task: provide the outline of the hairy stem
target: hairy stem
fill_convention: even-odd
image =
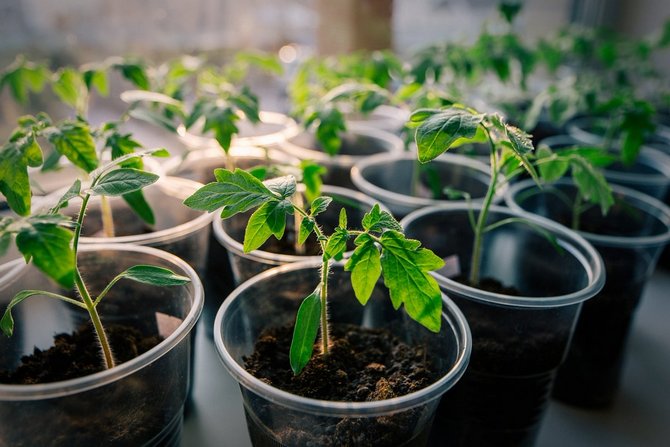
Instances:
[[[327,301],[328,280],[329,272],[329,260],[324,260],[321,269],[321,314],[321,342],[322,354],[327,356],[329,352],[329,335],[328,324]]]
[[[90,198],[90,194],[86,194],[83,199],[79,214],[77,220],[73,242],[75,270],[75,285],[80,296],[90,316],[96,335],[98,339],[105,363],[105,367],[109,369],[115,366],[115,363],[110,345],[105,332],[95,305],[80,273],[78,262],[78,245],[86,209]]]
[[[295,234],[294,247],[295,253],[298,255],[305,255],[305,245],[299,243],[299,236],[300,228],[302,221],[304,217],[299,213],[297,212],[293,214],[294,218],[294,230]],[[302,194],[300,192],[296,192],[292,197],[292,201],[295,208],[304,209],[304,203]]]

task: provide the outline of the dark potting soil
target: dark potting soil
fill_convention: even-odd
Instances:
[[[358,326],[346,325],[333,325],[331,332],[332,345],[328,357],[315,355],[299,376],[294,376],[289,364],[289,350],[293,329],[289,326],[273,328],[265,332],[259,337],[252,355],[245,359],[245,367],[248,372],[274,387],[302,396],[321,400],[362,402],[389,399],[419,390],[435,382],[437,375],[427,352],[423,346],[410,346],[402,342],[389,331],[377,329],[363,329]],[[284,445],[290,446],[301,445],[348,446],[357,445],[393,446],[404,445],[425,445],[425,438],[418,440],[414,428],[422,415],[422,407],[388,416],[361,419],[351,418],[319,418],[319,423],[315,425],[315,419],[293,412],[276,408],[264,402],[255,409],[261,420],[271,411],[276,426],[283,427],[272,434]],[[250,423],[250,433],[255,445],[278,445],[256,424]],[[277,418],[285,418],[285,423],[277,423]]]
[[[30,384],[47,383],[78,378],[104,370],[98,343],[92,325],[85,325],[71,334],[63,333],[54,336],[54,346],[46,350],[35,348],[33,354],[22,357],[20,366],[15,371],[0,371],[0,383],[11,384]],[[144,336],[137,329],[127,326],[110,324],[105,327],[117,363],[126,362],[151,349],[163,340],[156,335]]]

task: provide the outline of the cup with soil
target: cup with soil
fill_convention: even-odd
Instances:
[[[191,280],[184,286],[160,287],[128,281],[120,281],[97,307],[119,364],[105,371],[90,324],[82,324],[84,310],[61,301],[36,296],[24,301],[15,311],[16,330],[14,336],[3,340],[0,361],[0,439],[5,446],[81,446],[102,445],[179,446],[184,407],[189,379],[192,330],[201,311],[204,297],[200,282],[194,270],[182,260],[166,252],[148,247],[113,244],[102,245],[86,244],[79,248],[79,265],[91,291],[99,292],[117,274],[133,265],[148,264],[167,268]],[[40,289],[57,293],[66,293],[30,264],[11,281],[0,286],[0,305],[3,309],[19,290]]]
[[[625,358],[625,345],[635,313],[646,284],[653,272],[662,248],[670,239],[670,209],[659,201],[631,189],[616,186],[612,186],[615,202],[606,216],[602,216],[599,208],[589,209],[580,216],[579,233],[599,251],[604,261],[607,277],[606,283],[602,291],[584,305],[578,321],[570,350],[566,360],[559,370],[553,393],[554,397],[566,403],[589,408],[602,408],[610,406],[615,399]],[[576,189],[570,181],[563,180],[544,186],[541,190],[529,182],[522,182],[510,188],[506,197],[509,206],[542,215],[559,222],[572,222],[572,204],[576,195]]]
[[[633,165],[626,165],[619,161],[610,164],[603,170],[603,174],[609,183],[619,185],[637,190],[660,200],[664,200],[670,189],[670,155],[652,147],[643,146],[640,151]],[[555,150],[558,149],[582,145],[589,143],[568,135],[561,135],[542,140],[539,144],[544,144]],[[607,148],[607,152],[618,157],[618,152],[614,149]]]
[[[284,237],[279,241],[272,236],[260,249],[244,254],[243,247],[244,235],[247,224],[252,212],[241,213],[224,220],[217,218],[213,222],[214,235],[217,240],[227,251],[232,268],[235,282],[238,285],[257,274],[276,266],[307,260],[322,260],[320,246],[314,234],[310,235],[301,251],[296,250],[296,240],[297,234],[295,220],[288,219]],[[335,186],[323,185],[321,195],[331,197],[333,201],[326,211],[318,217],[326,233],[330,234],[338,224],[340,210],[344,208],[351,222],[360,222],[365,214],[376,204],[375,200],[359,192]],[[298,185],[298,190],[302,195],[304,191],[304,185]],[[351,244],[344,256],[348,256],[353,248]]]
[[[275,268],[256,276],[239,287],[227,298],[217,315],[215,326],[215,343],[224,366],[240,384],[250,437],[254,446],[425,446],[439,397],[457,382],[467,366],[471,341],[466,322],[458,308],[443,295],[442,330],[435,335],[409,318],[404,311],[394,311],[382,280],[378,282],[366,306],[359,305],[355,299],[349,276],[341,264],[334,264],[329,282],[329,309],[333,340],[329,356],[314,358],[298,376],[294,376],[289,364],[289,349],[296,312],[303,298],[311,293],[320,280],[318,269],[321,263],[308,261]]]
[[[468,283],[474,233],[470,223],[470,208],[467,204],[426,208],[413,212],[401,221],[407,237],[422,240],[423,244],[445,260],[445,267],[434,275],[443,290],[464,313],[472,332],[473,348],[470,366],[461,381],[445,395],[439,407],[430,445],[479,446],[483,445],[512,446],[532,445],[540,429],[557,369],[564,359],[582,303],[597,293],[604,284],[604,269],[601,258],[592,246],[577,234],[547,219],[497,206],[490,207],[488,225],[512,219],[524,219],[499,226],[485,234],[483,241],[480,283],[475,288]],[[472,211],[477,215],[482,207],[473,206]],[[554,244],[548,237],[549,233],[554,239]]]
[[[267,111],[259,111],[260,123],[254,123],[244,118],[235,123],[239,130],[232,140],[231,147],[239,146],[243,147],[250,146],[275,147],[287,139],[299,133],[299,127],[293,119],[282,113]],[[180,126],[177,130],[178,137],[189,150],[217,149],[221,152],[221,148],[214,137],[203,135],[200,130],[204,122],[196,122],[193,128],[187,130],[184,126]]]
[[[454,199],[450,198],[446,188],[466,194],[469,199],[476,203],[481,202],[485,195],[490,181],[490,170],[488,166],[475,159],[466,156],[453,154],[443,154],[427,164],[420,164],[416,159],[416,153],[404,153],[395,154],[380,154],[364,158],[355,164],[351,171],[351,177],[354,184],[359,190],[386,205],[394,216],[401,218],[418,208],[447,203],[458,203],[466,200],[466,196],[462,195]],[[500,200],[503,195],[498,195],[496,201]]]
[[[224,246],[217,242],[212,231],[209,231],[207,255],[205,270],[201,275],[208,298],[205,303],[202,319],[203,324],[210,336],[215,316],[221,303],[221,298],[215,297],[224,297],[231,293],[236,284],[234,279],[228,253]],[[215,168],[225,168],[227,163],[225,155],[220,147],[190,151],[185,157],[179,159],[175,158],[165,165],[165,170],[168,175],[187,179],[204,184],[215,181],[214,172]],[[283,152],[276,149],[237,145],[230,148],[229,153],[236,167],[247,170],[261,166],[272,167],[297,167],[300,161]]]
[[[327,172],[323,179],[325,184],[351,188],[355,187],[350,179],[350,171],[353,165],[364,157],[381,153],[388,154],[393,154],[402,152],[404,145],[401,139],[392,133],[366,126],[350,124],[347,128],[347,132],[342,136],[342,145],[338,153],[332,156],[325,152],[313,132],[302,132],[288,139],[279,145],[279,149],[294,157],[303,160],[311,160],[327,168]]]

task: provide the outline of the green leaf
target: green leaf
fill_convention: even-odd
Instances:
[[[42,271],[61,285],[68,288],[72,287],[74,283],[74,254],[71,244],[73,232],[50,223],[36,223],[32,225],[25,225],[21,227],[16,237],[16,243],[17,247],[27,260],[33,259],[33,263]]]
[[[397,309],[403,304],[409,316],[433,332],[439,332],[441,324],[442,297],[438,284],[428,272],[442,267],[445,262],[429,250],[421,247],[418,241],[406,239],[402,233],[391,230],[383,233],[381,237],[382,252],[381,263],[385,284],[389,290],[393,306]]]
[[[44,292],[37,290],[23,290],[14,296],[8,305],[0,321],[0,328],[6,337],[10,337],[13,335],[14,327],[14,321],[11,312],[13,307],[19,304],[26,299],[32,296],[40,295]]]
[[[184,201],[186,205],[192,208],[212,212],[223,207],[221,216],[225,218],[261,205],[269,200],[279,200],[260,180],[247,172],[238,168],[233,172],[223,169],[218,169],[214,171],[217,181],[204,186]]]
[[[259,104],[258,99],[251,91],[248,87],[244,86],[239,94],[232,95],[229,99],[230,102],[243,112],[245,116],[250,122],[255,123],[260,122],[259,111]]]
[[[610,207],[614,204],[614,200],[610,186],[602,173],[584,159],[578,156],[571,156],[571,166],[572,178],[583,198],[588,201],[599,205],[603,215],[607,214]]]
[[[357,247],[354,251],[351,257],[345,265],[345,270],[352,272],[351,277],[352,284],[356,297],[363,306],[367,303],[381,274],[381,264],[379,251],[372,237],[364,233],[355,239]]]
[[[105,142],[105,147],[111,148],[111,153],[112,159],[117,159],[122,156],[134,153],[136,148],[142,148],[141,144],[134,140],[130,134],[122,134],[116,131],[115,131],[110,135],[109,135]],[[123,167],[139,169],[143,169],[143,164],[142,159],[138,157],[139,158],[134,158],[122,164]]]
[[[178,275],[169,269],[161,267],[148,265],[136,265],[117,275],[122,278],[128,279],[145,284],[160,286],[177,286],[186,284],[190,282],[190,278],[180,275]]]
[[[498,4],[498,8],[501,14],[510,25],[521,10],[524,5],[519,1],[513,1],[503,0]]]
[[[150,90],[150,81],[142,64],[125,61],[124,62],[113,65],[113,68],[119,71],[125,79],[129,81],[140,89],[146,90]]]
[[[310,209],[310,216],[314,217],[326,211],[326,210],[332,201],[332,197],[325,196],[321,196],[316,198],[311,202]]]
[[[255,211],[251,216],[245,230],[243,249],[245,254],[261,247],[270,236],[274,235],[278,240],[282,238],[285,230],[286,220],[286,215],[293,210],[292,204],[288,200],[272,201],[266,202]]]
[[[373,233],[382,233],[388,230],[394,230],[399,232],[403,231],[402,227],[398,221],[389,213],[381,210],[379,204],[375,204],[369,212],[365,214],[362,220],[363,229]]]
[[[107,74],[104,69],[89,69],[83,72],[83,78],[86,86],[89,92],[95,87],[99,94],[104,97],[108,96],[109,92],[109,83]]]
[[[203,104],[204,109],[205,122],[202,131],[206,133],[211,131],[220,147],[227,153],[230,148],[233,136],[238,133],[239,130],[235,124],[240,118],[231,107],[221,107],[214,103]]]
[[[37,93],[41,92],[45,84],[49,78],[49,72],[44,66],[25,61],[23,57],[19,56],[9,67],[0,73],[0,93],[6,85],[17,102],[24,104],[27,102],[29,93],[33,92]]]
[[[59,210],[67,206],[69,201],[71,199],[79,196],[81,191],[81,182],[78,178],[69,189],[59,199],[55,205],[50,209],[50,213],[53,214],[58,213]]]
[[[340,209],[339,218],[339,227],[346,230],[347,226],[347,216],[345,207]]]
[[[540,177],[547,182],[552,182],[564,176],[567,172],[570,166],[569,160],[568,158],[560,157],[558,154],[552,153],[548,147],[544,146],[538,149],[536,154],[537,156],[537,160],[536,164],[539,170]]]
[[[321,307],[321,303],[319,295],[319,288],[303,300],[297,314],[295,323],[293,336],[290,348],[290,364],[294,374],[298,375],[308,363],[312,355],[320,324]]]
[[[298,244],[301,245],[305,243],[307,239],[314,229],[316,223],[312,219],[308,218],[303,218],[300,225],[298,239]]]
[[[534,149],[530,136],[526,133],[515,127],[510,125],[506,125],[506,132],[513,151],[514,155],[519,161],[530,175],[538,182],[538,176],[535,169],[528,159],[527,154],[531,153]]]
[[[470,111],[458,108],[451,108],[446,110],[430,113],[420,110],[412,114],[409,120],[415,123],[420,122],[419,126],[416,128],[415,139],[418,149],[418,159],[423,163],[430,161],[448,150],[454,142],[460,139],[472,139],[477,134],[477,130],[483,119],[483,115],[470,113]]]
[[[98,160],[95,148],[95,143],[92,137],[88,124],[80,121],[65,121],[57,126],[55,131],[49,134],[48,139],[54,146],[58,153],[62,154],[75,165],[83,169],[88,173],[94,170],[98,165]]]
[[[324,254],[324,259],[333,259],[340,260],[347,247],[347,242],[349,234],[345,229],[338,227],[332,235],[328,239],[326,244],[326,248]]]
[[[268,189],[278,195],[281,199],[285,199],[289,198],[295,194],[297,186],[295,177],[290,175],[286,176],[278,177],[265,181],[264,184]]]
[[[342,145],[341,134],[346,130],[346,126],[344,116],[340,111],[333,107],[329,107],[318,112],[317,116],[318,122],[316,133],[316,138],[324,150],[328,155],[333,156],[338,153]]]
[[[42,161],[42,153],[40,148],[33,136],[29,136],[7,143],[0,152],[0,191],[5,197],[10,208],[19,215],[25,216],[31,213],[31,191],[30,182],[28,174],[28,166],[37,167]]]
[[[56,78],[52,84],[52,89],[57,96],[65,103],[69,105],[79,112],[84,109],[87,101],[88,91],[86,84],[82,75],[77,70],[70,68],[61,68],[56,74]]]
[[[302,172],[302,182],[306,187],[305,195],[308,201],[312,201],[321,194],[321,189],[323,182],[321,177],[327,173],[326,168],[309,160],[301,160],[300,165]]]
[[[124,195],[141,189],[149,185],[154,183],[159,179],[158,175],[144,171],[130,168],[120,168],[107,172],[91,189],[91,195],[117,196]]]
[[[155,217],[150,205],[148,203],[145,198],[142,190],[138,190],[129,193],[123,194],[122,197],[124,200],[139,217],[146,223],[150,225],[155,225]]]

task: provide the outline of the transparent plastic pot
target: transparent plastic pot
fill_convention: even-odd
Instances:
[[[600,408],[610,406],[615,399],[625,358],[625,345],[635,313],[646,284],[653,272],[661,250],[670,239],[670,208],[650,197],[628,188],[612,186],[616,202],[604,218],[596,206],[583,214],[579,233],[599,251],[604,261],[607,274],[607,281],[602,291],[584,305],[567,360],[559,371],[553,394],[558,400],[582,407]],[[558,221],[570,221],[571,205],[577,190],[569,180],[561,180],[540,190],[530,182],[522,182],[510,188],[506,197],[509,206],[542,215]]]
[[[98,307],[104,325],[116,323],[132,326],[150,335],[159,334],[165,339],[147,352],[113,368],[71,380],[29,385],[0,384],[0,439],[4,445],[16,447],[25,446],[178,446],[180,442],[184,406],[189,381],[192,331],[203,306],[203,290],[195,271],[182,260],[166,252],[148,247],[112,244],[102,245],[89,244],[80,247],[79,256],[80,267],[90,289],[98,293],[117,274],[133,265],[147,264],[165,267],[190,278],[191,282],[183,286],[159,287],[123,280],[114,286]],[[53,334],[74,332],[85,319],[82,309],[61,301],[35,296],[19,304],[14,312],[15,334],[1,343],[0,369],[14,369],[20,362],[22,356],[31,354],[34,348],[46,349],[53,345]],[[3,309],[19,290],[38,289],[67,294],[31,265],[12,279],[0,285],[0,302]]]
[[[365,402],[327,401],[298,396],[276,388],[254,377],[245,370],[243,358],[251,354],[260,333],[267,328],[293,324],[297,310],[303,298],[311,293],[319,281],[319,263],[307,261],[275,268],[257,276],[238,287],[222,305],[215,322],[215,345],[225,367],[240,385],[250,436],[254,446],[286,446],[297,447],[310,445],[393,446],[424,446],[440,396],[457,382],[467,367],[471,341],[466,321],[456,306],[443,295],[443,318],[441,332],[435,335],[410,319],[403,310],[393,310],[387,290],[379,280],[371,299],[365,307],[356,302],[350,282],[350,273],[343,270],[342,264],[334,264],[329,282],[329,312],[331,324],[346,323],[373,328],[387,328],[407,344],[426,346],[439,371],[439,379],[427,387],[409,394],[385,400]]]
[[[628,167],[620,162],[616,162],[603,169],[603,174],[610,183],[634,189],[656,198],[663,200],[670,189],[670,156],[652,147],[643,146],[634,164]],[[553,149],[559,149],[587,143],[592,144],[568,135],[561,135],[542,140],[539,144],[545,144]],[[618,155],[615,150],[607,150],[611,155]]]
[[[100,200],[95,197],[91,199],[84,222],[81,244],[113,243],[118,244],[134,244],[159,248],[186,260],[200,275],[204,274],[212,215],[186,207],[182,202],[203,185],[190,180],[167,176],[160,178],[156,183],[143,189],[145,198],[151,207],[155,217],[155,225],[148,225],[134,213],[128,204],[121,197],[108,197],[115,225],[115,237],[106,237],[102,232],[102,222]],[[64,213],[74,215],[79,212],[80,201],[71,201],[69,206],[63,210]],[[61,196],[60,192],[54,196]]]
[[[386,205],[396,218],[402,218],[410,212],[423,207],[447,203],[457,203],[466,199],[449,200],[442,190],[446,187],[467,193],[473,202],[481,202],[486,193],[490,179],[489,166],[467,156],[451,154],[444,154],[427,164],[420,164],[417,160],[416,154],[407,152],[396,154],[380,154],[364,158],[357,162],[351,170],[351,178],[357,189]],[[434,180],[438,182],[440,193],[440,199],[434,199],[431,184]],[[501,201],[502,195],[498,194],[495,201]]]
[[[314,133],[303,132],[285,141],[279,145],[279,149],[294,157],[303,160],[312,160],[325,167],[328,171],[323,179],[324,183],[337,186],[353,188],[350,176],[350,170],[354,164],[364,157],[380,153],[393,154],[402,152],[404,146],[402,140],[397,136],[389,132],[362,125],[351,125],[347,126],[347,131],[343,136],[342,146],[338,154],[331,156],[326,153],[317,141]]]
[[[482,285],[488,283],[488,277],[498,281],[502,286],[515,288],[514,294],[507,289],[476,288],[455,280],[460,273],[467,277],[472,253],[473,232],[470,224],[467,204],[426,208],[413,212],[401,221],[407,236],[421,241],[446,261],[447,267],[434,274],[441,288],[462,310],[472,331],[473,348],[470,366],[459,384],[447,393],[439,409],[432,438],[437,445],[474,446],[488,445],[505,446],[526,446],[534,443],[546,409],[556,371],[565,358],[582,303],[595,295],[603,286],[605,280],[603,262],[595,249],[579,235],[547,219],[502,207],[491,206],[488,224],[511,218],[523,218],[527,223],[515,222],[500,226],[488,232],[483,241],[481,272]],[[559,249],[546,238],[547,233],[554,237]],[[478,214],[480,207],[475,205],[474,212]]]
[[[298,254],[295,250],[293,244],[296,234],[294,230],[295,226],[292,216],[287,216],[287,225],[283,240],[288,241],[286,246],[274,245],[276,240],[273,236],[259,249],[245,254],[243,248],[244,234],[251,212],[245,212],[224,220],[216,218],[213,224],[215,238],[226,250],[229,256],[235,282],[238,285],[257,274],[276,266],[307,260],[320,260],[321,256],[315,236],[311,234],[305,245],[308,251],[303,254]],[[354,227],[354,222],[360,223],[363,217],[376,203],[373,199],[359,192],[344,188],[327,185],[323,185],[321,195],[333,198],[332,202],[326,211],[318,216],[318,221],[326,234],[330,234],[338,224],[339,213],[342,207],[346,210],[350,227]],[[304,186],[299,184],[299,191],[304,192]],[[352,245],[348,250],[354,250]],[[347,252],[345,256],[351,254]]]
[[[216,241],[213,232],[209,231],[207,246],[201,253],[207,253],[206,265],[202,277],[208,299],[206,300],[202,320],[204,326],[210,335],[213,325],[215,315],[220,305],[222,298],[214,298],[227,296],[235,287],[235,281],[233,275],[228,253],[224,246]],[[167,174],[177,177],[186,178],[204,184],[215,181],[214,169],[226,167],[226,158],[221,148],[217,147],[201,150],[195,150],[188,153],[184,158],[171,160],[165,167]],[[291,169],[296,169],[300,161],[277,149],[267,149],[254,146],[242,146],[236,145],[230,149],[229,153],[233,158],[236,167],[246,170],[260,166],[269,166],[278,167],[283,171],[281,175],[289,174]]]
[[[231,147],[239,146],[244,147],[252,146],[273,147],[298,133],[299,127],[294,120],[284,114],[278,112],[263,111],[259,112],[260,123],[253,123],[243,117],[236,124],[239,130],[238,134],[232,140]],[[180,139],[190,150],[199,150],[212,148],[222,150],[215,138],[200,133],[191,129],[187,130],[183,125],[176,130]],[[201,128],[204,123],[202,120],[194,125],[195,129]]]

